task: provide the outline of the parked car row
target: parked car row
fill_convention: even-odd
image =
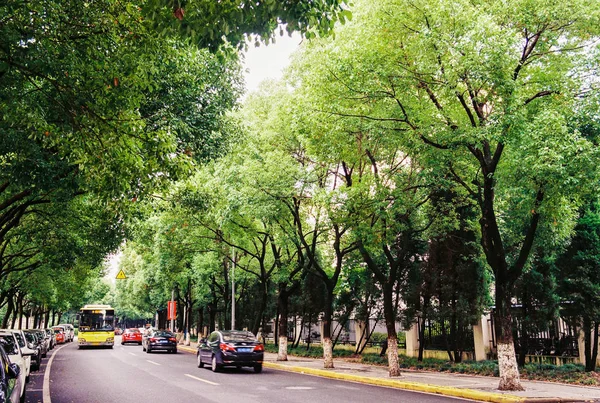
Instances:
[[[46,357],[48,352],[58,344],[73,340],[74,334],[74,327],[69,324],[62,324],[51,328],[41,329],[27,329],[23,330],[13,329],[0,329],[0,403],[8,402],[13,403],[25,403],[26,385],[29,381],[31,371],[40,369],[42,359]]]

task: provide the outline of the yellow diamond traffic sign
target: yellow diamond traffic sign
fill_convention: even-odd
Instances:
[[[117,273],[116,279],[125,279],[127,278],[123,270],[121,269],[118,274]]]

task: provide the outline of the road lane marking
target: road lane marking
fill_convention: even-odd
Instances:
[[[162,365],[158,363],[150,360],[145,360],[148,362],[155,365],[159,366]]]
[[[207,383],[211,385],[217,386],[221,385],[220,384],[203,379],[189,374],[186,374],[184,375],[193,379]]]
[[[58,351],[66,346],[66,343],[56,349],[49,359],[44,373],[43,388],[43,394],[42,399],[43,403],[51,403],[50,390],[50,375],[51,367],[52,363],[58,352]]]
[[[292,387],[287,387],[284,389],[291,390],[311,390],[315,389],[313,387],[301,386],[290,386]]]
[[[134,353],[129,352],[128,354],[133,355],[131,356],[136,356],[136,354]]]

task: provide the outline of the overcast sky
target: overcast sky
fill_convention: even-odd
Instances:
[[[288,66],[290,56],[298,47],[302,39],[299,34],[295,33],[290,38],[287,33],[282,36],[277,36],[275,44],[270,44],[267,46],[263,44],[257,48],[252,45],[249,46],[244,63],[245,71],[244,75],[246,82],[247,94],[257,89],[260,82],[268,78],[277,79],[281,77],[283,69]]]

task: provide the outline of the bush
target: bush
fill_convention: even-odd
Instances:
[[[375,332],[374,333],[373,332],[369,341],[373,343],[382,343],[386,340],[387,340],[387,333]]]

